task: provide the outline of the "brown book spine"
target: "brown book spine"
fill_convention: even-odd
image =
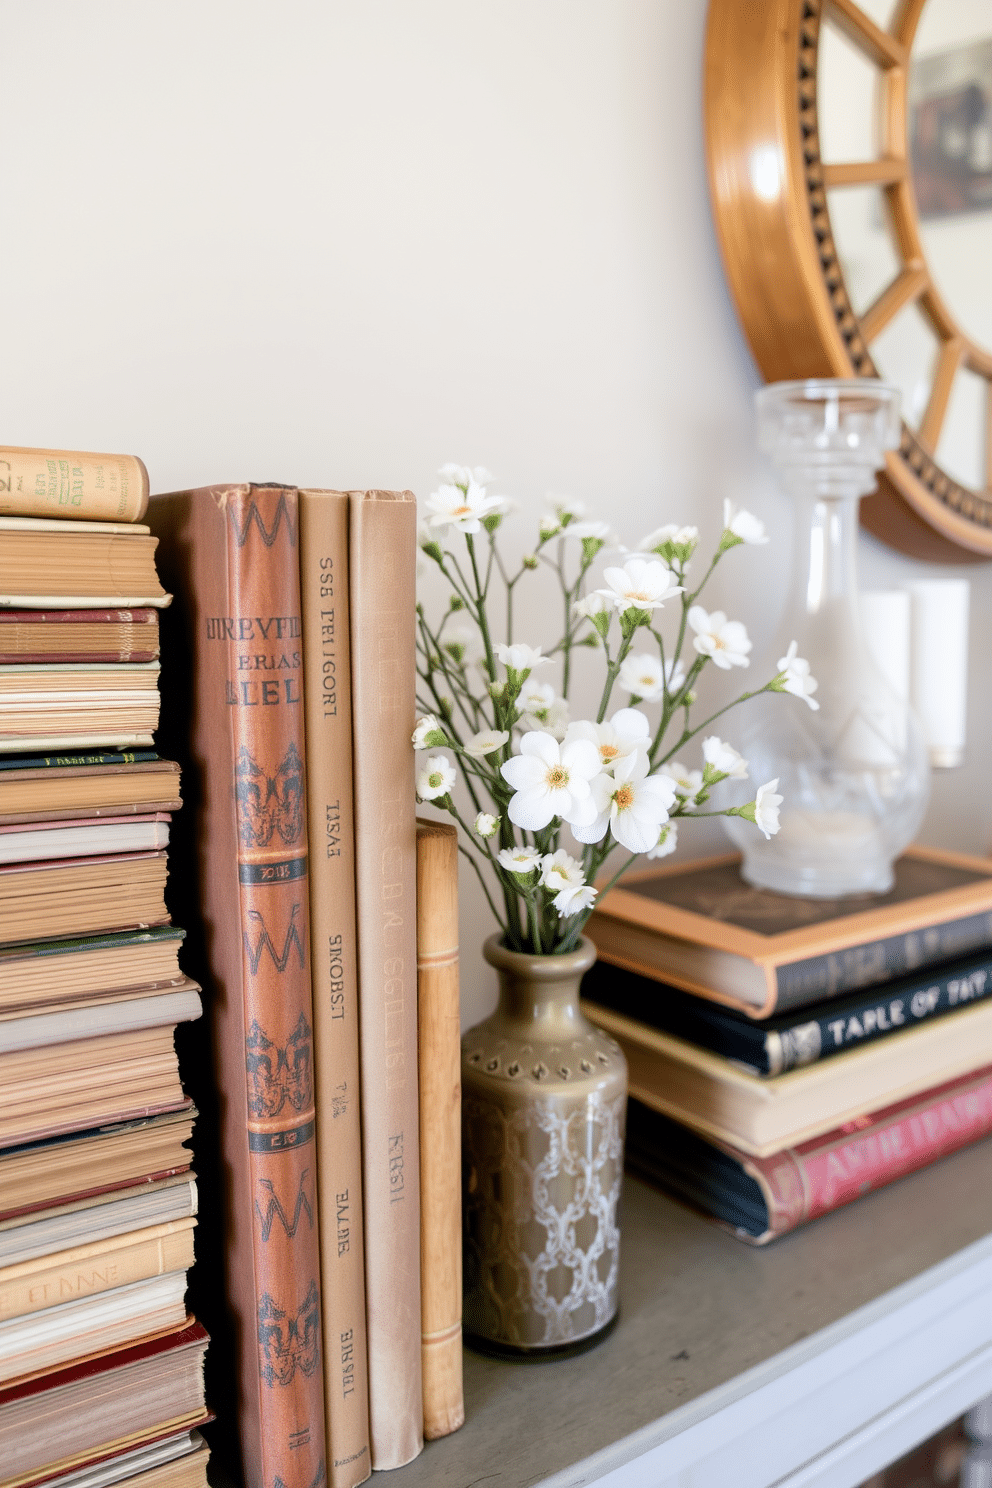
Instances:
[[[14,447],[0,447],[0,514],[127,522],[140,520],[148,506],[149,482],[146,467],[136,456]]]
[[[420,1099],[422,1339],[424,1434],[429,1441],[449,1434],[465,1423],[462,1354],[462,1282],[460,1013],[458,943],[458,846],[455,826],[417,818],[417,951]]]
[[[168,1273],[187,1269],[193,1264],[193,1232],[197,1221],[189,1218],[164,1223],[0,1269],[0,1320],[8,1320]]]
[[[177,587],[193,641],[192,654],[172,657],[173,667],[192,668],[193,759],[204,805],[199,830],[199,874],[210,965],[223,1155],[227,1174],[227,1293],[238,1331],[240,1439],[246,1488],[310,1488],[326,1478],[321,1349],[312,1038],[297,493],[283,487],[213,487],[152,501],[148,517],[162,536],[161,557]]]
[[[317,1129],[317,1176],[320,1213],[325,1412],[328,1443],[328,1476],[332,1488],[354,1488],[371,1475],[364,1264],[354,834],[347,493],[328,491],[300,491],[301,572],[310,857],[311,941]]]
[[[411,493],[370,491],[351,494],[350,529],[354,767],[366,1268],[370,1419],[373,1469],[403,1466],[422,1449],[419,1150],[416,979],[416,847],[413,732],[415,720],[415,605],[416,503]]]

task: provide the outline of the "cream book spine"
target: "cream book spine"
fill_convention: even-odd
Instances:
[[[317,1127],[317,1183],[321,1225],[321,1278],[328,1477],[332,1488],[354,1488],[371,1475],[365,1297],[355,880],[355,856],[348,561],[349,499],[345,492],[300,490],[301,584],[310,858],[311,951],[314,1024]]]
[[[193,1264],[193,1233],[197,1220],[191,1217],[164,1223],[0,1269],[0,1320],[5,1321],[151,1278],[187,1269]]]
[[[423,1444],[421,1353],[420,1228],[416,966],[416,859],[413,730],[415,719],[415,630],[416,502],[411,492],[351,492],[350,529],[353,735],[363,1137],[363,1158],[370,1423],[373,1469],[400,1467],[419,1453]]]

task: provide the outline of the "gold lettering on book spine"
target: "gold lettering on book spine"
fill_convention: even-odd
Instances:
[[[233,616],[253,616],[252,623],[217,627],[217,638],[227,646],[227,715],[232,729],[243,974],[248,1147],[251,1190],[259,1378],[262,1386],[262,1473],[264,1484],[303,1488],[325,1481],[318,1240],[313,1181],[315,1129],[303,718],[299,680],[300,612],[296,491],[264,488],[231,491],[227,499],[229,596]],[[267,641],[272,669],[298,674],[288,685],[270,683],[271,697],[244,685],[238,678],[257,651],[260,634]]]

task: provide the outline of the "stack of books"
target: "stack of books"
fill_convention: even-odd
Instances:
[[[129,457],[0,449],[0,863],[0,1350],[0,1447],[4,1456],[3,1484],[77,1483],[204,1488],[207,1451],[196,1428],[208,1419],[203,1388],[204,1329],[186,1313],[186,1272],[192,1263],[197,1194],[188,1149],[195,1113],[181,1083],[174,1042],[176,1026],[201,1015],[199,987],[178,968],[182,932],[171,925],[164,898],[170,814],[180,806],[178,767],[146,748],[124,753],[120,746],[151,746],[158,717],[158,609],[169,601],[154,572],[155,539],[137,522],[148,494],[142,463]]]
[[[206,1272],[202,1244],[197,1270],[216,1371],[216,1396],[238,1403],[238,1429],[220,1420],[211,1438],[217,1464],[234,1482],[354,1488],[375,1469],[398,1467],[462,1423],[457,844],[448,824],[416,824],[414,783],[416,502],[410,492],[337,492],[243,483],[152,497],[148,511],[165,583],[176,599],[163,618],[163,729],[189,784],[181,862],[169,880],[174,912],[190,929],[184,964],[205,988],[212,1058],[196,1071],[197,1165],[218,1181],[203,1184],[202,1232],[223,1239],[223,1269]]]
[[[599,904],[587,926],[600,957],[582,986],[586,1014],[621,1043],[630,1065],[627,1164],[752,1243],[761,1244],[992,1132],[992,861],[917,847],[899,859],[891,892],[831,900],[793,898],[747,885],[733,857],[633,872]]]

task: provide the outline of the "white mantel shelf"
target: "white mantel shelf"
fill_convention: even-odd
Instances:
[[[404,1469],[372,1480],[398,1488],[853,1488],[992,1391],[992,1140],[987,1140],[762,1249],[747,1247],[664,1196],[628,1177],[623,1201],[622,1316],[617,1329],[590,1353],[558,1363],[516,1365],[465,1354],[466,1426],[451,1438],[428,1444],[421,1457]]]

